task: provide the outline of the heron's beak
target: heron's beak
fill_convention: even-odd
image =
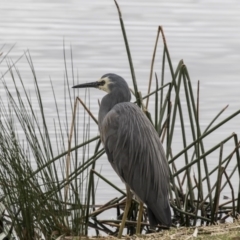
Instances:
[[[101,82],[97,81],[97,82],[86,83],[73,86],[72,88],[84,88],[91,87],[98,88],[99,86],[100,84],[101,86]]]

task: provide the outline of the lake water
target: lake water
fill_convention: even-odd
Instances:
[[[240,40],[240,2],[236,0],[222,1],[205,0],[165,1],[151,0],[147,1],[139,0],[119,0],[131,50],[137,79],[141,93],[146,95],[151,61],[158,25],[163,25],[174,68],[176,67],[180,59],[184,59],[189,71],[194,89],[196,94],[197,83],[200,79],[200,123],[203,130],[220,110],[229,103],[229,108],[220,119],[222,120],[240,108]],[[49,79],[51,78],[57,97],[60,114],[64,115],[64,71],[63,44],[64,39],[67,56],[69,75],[70,81],[72,77],[70,63],[70,47],[73,51],[75,82],[78,74],[79,82],[95,81],[108,72],[114,72],[124,77],[132,87],[130,70],[120,27],[117,11],[113,1],[107,0],[93,0],[89,1],[77,0],[64,1],[30,0],[21,1],[21,5],[18,0],[0,0],[0,47],[4,44],[2,51],[4,55],[12,45],[16,44],[8,56],[15,62],[26,50],[30,51],[34,65],[45,106],[46,116],[51,129],[55,115],[55,106]],[[206,139],[205,146],[208,149],[228,136],[233,132],[240,133],[240,116],[238,116],[215,133]],[[97,170],[102,169],[100,173],[124,190],[123,185],[108,163],[105,156],[97,162]],[[33,91],[33,79],[26,59],[23,58],[16,64],[29,91]],[[100,180],[97,192],[97,204],[102,204],[116,196],[116,192]],[[97,117],[98,108],[97,101],[105,94],[96,90],[91,90],[91,110]],[[158,52],[156,65],[154,71],[161,75],[161,52]],[[181,138],[175,140],[176,145],[175,154],[182,148]],[[0,64],[1,75],[5,73],[7,69],[5,61]],[[218,152],[209,164],[218,165]],[[92,126],[91,136],[95,136],[97,132],[97,126]],[[10,75],[6,74],[5,79],[11,89]],[[180,158],[177,165],[181,167],[185,165]],[[228,154],[232,150],[231,146],[224,149]],[[84,91],[79,91],[79,96],[84,98]],[[0,93],[4,97],[4,91],[1,85]],[[238,180],[234,184],[234,189],[238,188]]]

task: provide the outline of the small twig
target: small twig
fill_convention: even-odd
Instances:
[[[73,113],[71,126],[70,133],[68,141],[68,152],[66,158],[66,181],[70,180],[69,179],[70,163],[71,144],[71,141],[73,133],[75,119],[77,106],[77,100],[76,98],[74,105],[74,109]],[[67,184],[64,189],[64,196],[65,202],[67,202],[68,192],[69,184]]]
[[[98,122],[97,119],[96,119],[88,108],[82,100],[78,97],[77,96],[77,100],[80,101],[81,104],[90,116],[95,122],[98,126]]]
[[[230,188],[231,188],[232,198],[233,201],[232,202],[233,206],[232,207],[233,211],[232,209],[233,212],[233,216],[235,217],[235,203],[234,198],[235,200],[234,194],[234,190],[230,180],[227,174],[225,169],[223,169],[223,172],[226,178]]]

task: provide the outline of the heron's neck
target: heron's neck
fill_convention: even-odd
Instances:
[[[99,114],[98,121],[99,119],[99,124],[101,124],[104,118],[111,109],[117,104],[123,102],[129,102],[131,98],[130,91],[126,93],[125,91],[122,95],[122,93],[111,91],[113,92],[111,92],[104,96],[101,102]]]

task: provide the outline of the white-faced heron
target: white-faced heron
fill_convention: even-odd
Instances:
[[[165,154],[157,132],[151,123],[138,106],[130,102],[131,94],[128,86],[125,80],[121,77],[115,74],[110,73],[102,76],[102,78],[95,82],[82,84],[74,86],[73,88],[81,88],[92,87],[100,89],[108,93],[103,98],[101,102],[98,119],[99,128],[101,140],[104,146],[108,159],[116,173],[126,185],[127,193],[127,197],[125,209],[118,236],[121,237],[131,202],[132,196],[130,190],[144,203],[147,205],[147,209],[150,225],[155,226],[160,223],[169,227],[171,224],[171,214],[168,197],[169,177],[169,169]],[[142,214],[139,214],[137,233],[139,233]],[[142,210],[142,204],[140,204],[141,212]]]

